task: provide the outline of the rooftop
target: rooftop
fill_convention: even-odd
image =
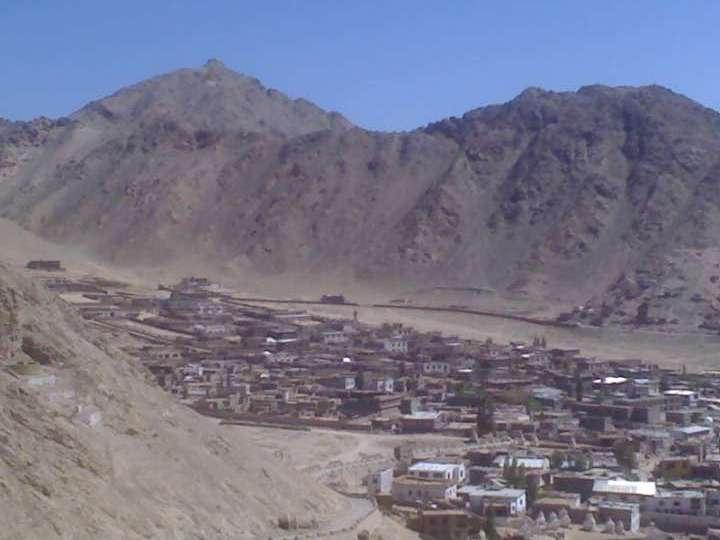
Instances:
[[[426,462],[420,462],[411,466],[408,470],[412,472],[451,472],[459,466],[455,464],[440,463]]]
[[[631,495],[656,496],[657,488],[655,482],[637,481],[630,481],[622,479],[595,479],[593,486],[593,492]]]

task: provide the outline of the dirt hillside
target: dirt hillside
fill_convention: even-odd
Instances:
[[[148,373],[112,345],[110,337],[96,334],[66,305],[52,298],[43,288],[0,267],[0,513],[4,518],[0,538],[14,539],[169,538],[265,538],[276,533],[278,518],[285,514],[306,520],[344,514],[347,504],[339,496],[286,465],[265,450],[185,408],[151,382]]]

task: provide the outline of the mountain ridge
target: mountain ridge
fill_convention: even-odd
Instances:
[[[695,327],[706,321],[717,293],[712,278],[719,228],[720,114],[658,85],[635,87],[586,86],[573,93],[529,88],[505,104],[483,107],[406,132],[373,132],[354,126],[342,117],[266,89],[256,81],[212,61],[200,69],[175,71],[121,90],[81,109],[61,125],[44,125],[34,143],[12,144],[0,129],[0,158],[0,164],[0,214],[54,241],[77,243],[118,264],[169,264],[193,251],[199,257],[250,275],[344,275],[370,283],[398,285],[410,278],[419,285],[482,287],[569,306],[588,303],[609,314],[600,321],[629,322],[639,303],[654,302],[665,320],[679,319]],[[656,298],[679,287],[684,288],[682,306]],[[709,255],[701,265],[688,261],[691,253],[699,248]],[[637,295],[626,292],[625,282],[643,291]],[[694,293],[704,301],[689,302]]]

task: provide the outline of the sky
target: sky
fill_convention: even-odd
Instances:
[[[0,0],[0,117],[24,121],[41,115],[56,117],[69,114],[87,103],[145,78],[182,67],[200,67],[208,58],[218,58],[229,68],[254,77],[292,97],[303,97],[326,109],[339,111],[353,122],[370,130],[407,130],[490,103],[507,102],[529,85],[552,90],[573,90],[588,84],[628,85],[661,84],[720,111],[720,0],[526,0],[483,1],[479,0],[203,0],[192,1],[154,0]]]

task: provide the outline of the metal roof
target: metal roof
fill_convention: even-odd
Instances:
[[[633,481],[629,481],[622,479],[595,479],[593,486],[593,492],[627,495],[655,496],[657,491],[656,482]]]

